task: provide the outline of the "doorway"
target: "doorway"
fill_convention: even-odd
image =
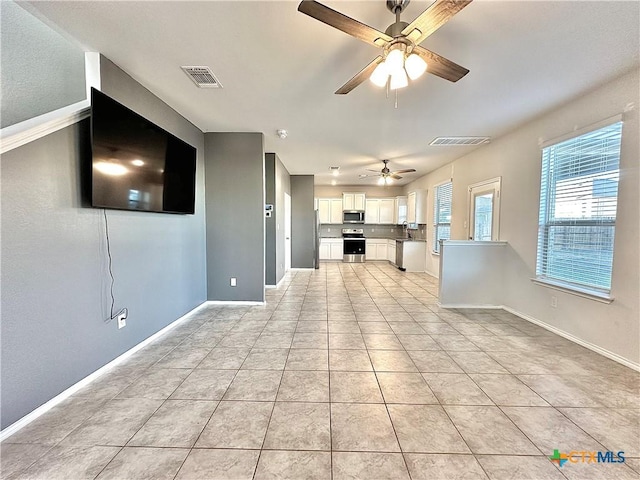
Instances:
[[[284,216],[285,250],[285,273],[290,270],[291,266],[291,195],[285,192],[284,195]]]
[[[468,239],[478,241],[497,241],[499,238],[499,224],[501,176],[471,185],[468,188],[469,221],[468,222]]]

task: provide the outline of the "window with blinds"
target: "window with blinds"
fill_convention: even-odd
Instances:
[[[597,130],[542,148],[542,170],[536,274],[540,280],[550,280],[574,288],[590,290],[600,293],[609,293],[611,288],[614,239],[617,203],[622,122],[618,122]]]
[[[434,229],[434,252],[439,253],[440,249],[440,240],[446,240],[450,239],[451,212],[452,194],[452,182],[448,182],[443,184],[436,186],[434,192]]]

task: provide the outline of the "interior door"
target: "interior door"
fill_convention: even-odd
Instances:
[[[478,241],[497,241],[499,237],[500,188],[501,184],[501,178],[499,177],[469,186],[469,206],[468,239]]]
[[[285,192],[284,197],[284,221],[285,243],[285,272],[291,269],[291,196]]]

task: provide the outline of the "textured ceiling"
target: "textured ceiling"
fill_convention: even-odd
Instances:
[[[391,159],[390,169],[416,168],[417,173],[404,175],[404,184],[479,147],[429,147],[436,136],[497,136],[638,66],[640,3],[603,1],[475,1],[421,44],[471,70],[468,75],[455,84],[427,74],[399,93],[397,110],[384,91],[367,82],[344,97],[332,93],[378,54],[377,49],[297,12],[297,2],[284,1],[124,2],[35,2],[24,5],[29,11],[74,39],[86,50],[101,52],[204,131],[263,131],[266,151],[276,152],[291,174],[316,174],[316,184],[330,183],[329,166],[341,166],[340,184],[373,184],[376,179],[357,179],[368,168],[382,168],[381,158]],[[324,4],[383,31],[394,19],[381,0],[356,2],[331,0]],[[198,89],[179,67],[183,65],[210,65],[224,89]],[[430,2],[413,0],[401,18],[409,22],[427,8]],[[288,130],[289,137],[282,141],[275,132],[282,128]]]

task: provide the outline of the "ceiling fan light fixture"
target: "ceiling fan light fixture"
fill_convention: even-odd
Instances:
[[[393,179],[390,177],[388,176],[384,178],[384,183],[387,185],[391,185],[393,183]]]
[[[385,62],[381,62],[375,69],[372,73],[370,77],[371,82],[375,85],[379,87],[384,87],[388,81],[389,73],[388,68]]]
[[[394,45],[387,55],[384,63],[385,63],[387,70],[392,76],[403,70],[404,64],[404,53],[405,47],[403,43],[399,43]]]
[[[385,183],[385,179],[384,177],[380,177],[378,180],[378,185],[384,185]]]
[[[418,55],[412,52],[407,58],[405,62],[405,69],[408,75],[411,80],[415,80],[421,76],[427,69],[427,63]]]
[[[407,73],[403,68],[396,72],[391,75],[390,86],[390,90],[395,90],[407,87],[408,83]]]

